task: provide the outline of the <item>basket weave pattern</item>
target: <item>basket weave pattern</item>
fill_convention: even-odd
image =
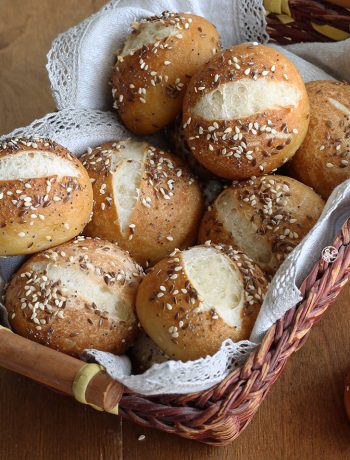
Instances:
[[[319,320],[350,277],[350,217],[339,233],[333,244],[338,251],[337,259],[331,264],[320,258],[300,288],[303,300],[291,309],[269,329],[264,338],[262,344],[253,351],[243,366],[234,370],[225,380],[206,391],[181,396],[167,395],[148,397],[125,390],[119,404],[119,414],[135,423],[145,427],[150,427],[208,444],[220,446],[232,442],[244,429],[250,421],[285,366],[291,354],[303,345],[313,325]],[[14,334],[9,338],[8,332],[1,332],[3,338],[0,350],[0,365],[33,379],[51,388],[76,397],[72,389],[72,382],[85,363],[24,339]],[[279,13],[271,11],[267,18],[268,32],[272,40],[284,44],[303,41],[329,41],[333,38],[316,31],[314,25],[331,26],[347,34],[350,29],[350,10],[323,1],[289,0],[287,9],[292,21],[282,22]],[[88,401],[108,412],[117,404],[124,387],[102,372],[92,382],[86,393]]]
[[[285,24],[279,20],[279,15],[273,12],[267,16],[267,31],[272,41],[275,41],[281,44],[287,44],[301,42],[308,42],[312,41],[323,42],[336,41],[331,36],[320,33],[313,26],[313,24],[322,26],[327,25],[345,33],[345,36],[350,33],[350,10],[324,1],[304,0],[289,0],[288,3],[291,18],[295,21]]]
[[[303,345],[311,328],[321,317],[350,277],[350,218],[344,225],[333,244],[338,251],[337,259],[331,264],[322,259],[317,262],[303,283],[300,289],[303,299],[300,303],[288,311],[266,334],[261,345],[251,353],[248,359],[242,367],[234,371],[223,381],[207,391],[190,395],[148,397],[126,392],[120,402],[120,415],[142,426],[155,428],[212,445],[224,445],[233,441],[248,424],[286,364],[291,354]]]

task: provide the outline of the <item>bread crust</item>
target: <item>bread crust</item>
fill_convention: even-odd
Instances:
[[[312,228],[323,210],[324,202],[320,196],[307,186],[289,177],[277,175],[268,175],[241,182],[237,182],[223,191],[203,217],[199,230],[198,239],[199,245],[209,240],[215,243],[222,243],[238,247],[254,260],[268,275],[272,276],[285,258]],[[234,219],[237,223],[232,232],[230,224]]]
[[[155,21],[167,27],[172,27],[177,24],[178,33],[169,36],[147,45],[124,57],[120,55],[114,67],[112,77],[113,96],[115,101],[114,105],[122,121],[129,130],[137,134],[152,134],[172,122],[181,111],[184,93],[191,76],[203,65],[208,61],[220,46],[220,38],[215,26],[204,18],[190,14],[180,13],[165,13],[161,16],[148,18],[134,25],[134,34],[138,34],[147,27],[154,27]]]
[[[305,86],[294,64],[278,51],[266,46],[248,43],[235,46],[219,53],[211,59],[209,63],[193,76],[188,86],[184,100],[183,120],[187,142],[195,157],[202,165],[215,174],[226,179],[243,179],[268,173],[283,165],[296,151],[305,137],[309,121],[309,105]],[[296,106],[274,106],[237,119],[224,119],[210,120],[205,118],[206,114],[200,115],[193,112],[196,105],[204,96],[225,84],[240,81],[248,82],[281,83],[290,86],[300,97]]]
[[[32,256],[13,276],[6,290],[5,302],[11,325],[16,333],[52,348],[77,357],[87,348],[93,348],[118,354],[124,353],[132,344],[138,333],[137,319],[134,310],[137,288],[143,272],[127,253],[107,241],[80,237],[76,240]],[[84,293],[67,286],[66,282],[51,276],[50,270],[58,268],[63,271],[68,271],[73,283],[80,274],[86,278],[86,286],[96,291],[107,291],[120,301],[115,312],[101,311],[92,299],[88,292]]]
[[[335,187],[350,177],[350,84],[345,82],[327,81],[314,81],[306,84],[310,102],[310,124],[308,132],[302,144],[291,161],[287,164],[289,173],[297,179],[314,188],[323,198],[327,199]]]
[[[90,175],[93,180],[94,200],[94,212],[92,220],[87,226],[84,233],[89,236],[97,236],[119,244],[122,248],[130,252],[137,262],[144,266],[159,260],[171,252],[175,247],[184,248],[189,246],[196,241],[198,226],[204,211],[203,200],[198,182],[190,173],[185,164],[173,155],[144,143],[145,154],[139,190],[134,190],[138,197],[129,218],[127,231],[122,231],[115,201],[112,180],[114,170],[110,167],[111,163],[108,159],[113,154],[118,155],[122,143],[115,142],[106,144],[93,150],[89,153],[83,155],[82,160]],[[103,164],[108,160],[107,167]],[[102,161],[95,161],[102,158]]]
[[[216,250],[222,252],[229,257],[232,264],[240,270],[244,288],[244,304],[241,311],[242,327],[239,331],[229,325],[216,313],[215,308],[205,311],[198,311],[201,303],[196,290],[187,276],[181,252],[176,250],[167,258],[157,263],[141,282],[137,294],[136,309],[142,327],[155,343],[172,359],[187,361],[214,354],[218,350],[225,339],[230,338],[234,341],[248,339],[263,300],[267,286],[267,280],[259,268],[243,252],[221,245],[216,245]]]
[[[6,157],[15,159],[17,154],[28,152],[39,155],[41,151],[70,163],[71,167],[75,170],[77,177],[61,177],[55,175],[22,179],[0,180],[0,256],[9,256],[31,254],[54,246],[67,241],[80,234],[90,218],[92,207],[92,188],[88,174],[78,159],[65,148],[48,139],[34,138],[16,138],[3,141],[0,145],[0,160]]]

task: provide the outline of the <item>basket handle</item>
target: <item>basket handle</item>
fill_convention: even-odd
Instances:
[[[95,364],[89,364],[24,338],[12,332],[8,329],[0,327],[0,366],[29,378],[67,395],[75,397],[80,402],[90,405],[96,409],[117,414],[117,407],[123,393],[123,386],[111,378],[102,367]]]

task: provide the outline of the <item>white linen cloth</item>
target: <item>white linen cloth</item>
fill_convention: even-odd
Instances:
[[[121,47],[133,19],[158,14],[164,10],[175,11],[189,11],[203,16],[214,22],[222,36],[223,46],[248,41],[267,42],[264,8],[259,0],[159,0],[114,0],[106,5],[102,10],[58,37],[54,42],[48,56],[48,70],[54,98],[60,111],[37,120],[27,127],[18,129],[8,135],[38,135],[50,137],[68,148],[78,155],[86,149],[130,134],[118,122],[114,114],[105,110],[111,110],[112,101],[108,84],[113,62],[113,52]],[[96,351],[89,351],[88,355],[106,367],[108,373],[134,391],[145,394],[183,394],[208,389],[226,377],[231,370],[242,362],[261,339],[271,325],[300,300],[298,287],[320,256],[323,248],[331,244],[340,227],[350,215],[350,180],[339,186],[332,194],[318,223],[309,234],[289,256],[280,268],[273,280],[249,341],[235,343],[226,339],[217,355],[186,363],[171,361],[155,365],[143,375],[130,375],[130,363],[127,357],[120,357]],[[350,40],[338,43],[322,44],[318,43],[291,45],[285,48],[278,47],[296,64],[305,82],[320,79],[350,79]],[[0,275],[6,282],[23,258],[0,259]]]

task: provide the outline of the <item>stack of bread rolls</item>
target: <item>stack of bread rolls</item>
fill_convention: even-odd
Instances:
[[[327,198],[336,185],[350,176],[350,84],[331,81],[312,82],[305,85],[296,67],[280,51],[255,43],[246,43],[222,50],[218,31],[208,20],[188,13],[165,13],[157,17],[146,18],[132,24],[132,31],[117,54],[111,81],[115,109],[121,122],[135,135],[152,134],[164,128],[169,148],[162,149],[142,138],[124,138],[91,148],[78,159],[64,148],[47,139],[9,139],[0,146],[0,256],[33,254],[13,276],[5,291],[4,300],[13,329],[19,334],[66,353],[78,356],[87,348],[124,354],[129,348],[135,372],[143,372],[154,364],[170,359],[187,361],[214,354],[225,339],[240,341],[249,337],[271,279],[286,257],[317,222]]]

